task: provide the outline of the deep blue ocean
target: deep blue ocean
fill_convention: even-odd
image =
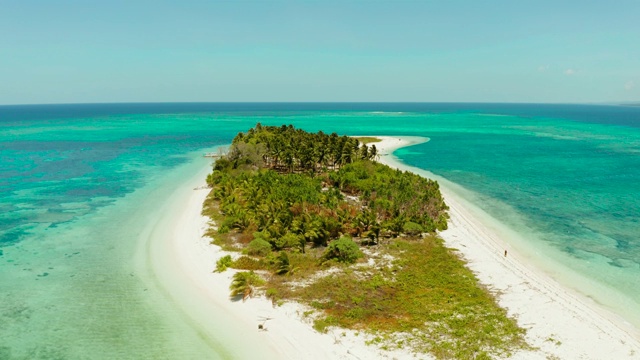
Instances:
[[[496,220],[522,235],[528,249],[539,249],[533,260],[558,280],[603,304],[640,328],[640,107],[627,106],[583,105],[413,103],[402,104],[244,103],[106,104],[0,106],[0,359],[105,358],[198,358],[199,354],[226,354],[225,345],[202,338],[159,293],[149,290],[132,262],[142,219],[164,201],[156,189],[171,189],[206,165],[201,154],[231,141],[235,134],[259,123],[266,125],[292,124],[305,130],[352,135],[401,135],[429,137],[429,142],[396,151],[395,155],[404,163],[429,171],[465,189],[464,196]]]

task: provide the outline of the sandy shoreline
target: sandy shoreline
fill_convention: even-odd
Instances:
[[[562,359],[640,359],[640,341],[637,330],[618,322],[614,315],[608,313],[589,300],[564,288],[548,276],[530,265],[494,231],[478,220],[470,210],[472,206],[441,184],[441,190],[450,209],[449,229],[440,233],[447,246],[458,249],[482,283],[498,293],[499,304],[518,320],[519,324],[528,330],[527,341],[540,350],[529,352],[521,352],[514,355],[513,359],[537,359],[555,356]],[[423,175],[429,175],[424,171],[402,164],[392,154],[395,149],[427,141],[425,138],[376,136],[384,141],[376,143],[381,162],[392,167],[410,171]],[[505,249],[509,249],[508,257],[503,256]]]
[[[347,330],[335,329],[326,334],[321,334],[313,330],[311,320],[304,317],[305,307],[291,302],[276,308],[264,296],[234,303],[229,298],[228,287],[235,270],[229,270],[220,274],[212,272],[218,259],[227,254],[203,236],[208,220],[200,214],[202,204],[208,193],[207,189],[193,190],[205,184],[203,177],[188,183],[178,192],[188,199],[179,200],[181,205],[171,210],[173,216],[163,227],[168,235],[149,252],[161,280],[184,311],[204,328],[234,324],[229,332],[210,331],[209,336],[215,337],[228,352],[226,357],[243,358],[258,356],[262,359],[399,359],[431,358],[421,354],[416,357],[408,352],[388,352],[365,344],[366,337]],[[531,267],[510,249],[507,258],[503,255],[506,245],[495,232],[481,223],[468,209],[468,203],[443,187],[444,198],[451,209],[449,229],[440,234],[449,247],[457,248],[469,262],[469,266],[489,288],[500,293],[499,302],[528,332],[527,341],[538,350],[515,353],[512,359],[640,359],[640,339],[631,330],[622,328],[574,294],[568,291],[544,274]],[[390,166],[425,174],[400,163],[391,154],[395,149],[424,141],[424,138],[376,136],[384,140],[376,144],[381,162]],[[263,322],[269,331],[258,331],[257,326]],[[253,349],[246,348],[247,343],[252,343]],[[233,339],[240,331],[242,338]],[[239,348],[232,343],[245,344]]]

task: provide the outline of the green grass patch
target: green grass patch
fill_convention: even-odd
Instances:
[[[245,256],[241,256],[233,262],[231,266],[235,269],[244,270],[264,270],[268,268],[268,264],[262,259],[256,259],[251,257]]]
[[[373,274],[369,271],[345,271],[319,279],[308,286],[299,288],[290,293],[291,298],[304,302],[326,313],[315,321],[314,328],[325,331],[328,326],[338,326],[351,329],[362,329],[382,334],[381,346],[392,348],[400,344],[407,345],[419,352],[429,352],[441,359],[458,358],[485,358],[509,356],[513,350],[527,347],[524,338],[525,330],[518,327],[516,321],[508,317],[505,310],[497,306],[494,297],[485,289],[479,286],[476,277],[452,251],[444,247],[441,240],[435,237],[417,241],[396,240],[385,250],[396,259],[390,267],[379,269]]]
[[[358,137],[354,138],[357,139],[361,144],[365,144],[381,142],[382,141],[380,138],[374,137]]]

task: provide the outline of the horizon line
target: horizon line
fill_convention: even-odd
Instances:
[[[513,105],[598,105],[621,106],[627,106],[640,105],[640,101],[636,102],[631,101],[621,102],[493,102],[471,101],[146,101],[142,102],[134,101],[131,102],[124,101],[120,102],[82,102],[74,103],[70,102],[52,103],[29,103],[7,104],[0,104],[0,107],[39,106],[87,105],[149,105],[154,104],[158,105],[163,104],[259,104],[490,104]]]

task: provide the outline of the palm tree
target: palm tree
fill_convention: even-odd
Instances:
[[[366,144],[362,144],[362,146],[360,149],[360,159],[364,160],[368,160],[369,158],[369,152],[368,148]]]
[[[231,294],[232,297],[236,297],[242,295],[242,300],[245,301],[249,297],[253,296],[256,287],[262,285],[264,282],[259,276],[252,271],[248,272],[239,272],[234,274],[232,282],[230,286]]]
[[[377,245],[378,243],[379,245],[379,239],[380,233],[382,229],[380,224],[377,221],[375,224],[371,225],[370,230],[367,234],[367,237],[373,242]]]
[[[277,265],[276,274],[281,275],[289,274],[293,274],[297,268],[293,268],[290,262],[287,252],[283,251],[281,252],[280,252],[277,258]]]
[[[289,145],[289,147],[287,147],[283,153],[282,157],[284,162],[288,169],[289,173],[293,173],[295,162],[295,157],[292,149]]]
[[[376,216],[374,212],[368,209],[360,211],[353,220],[353,226],[356,231],[356,236],[360,236],[362,233],[367,232],[372,225],[376,223]]]
[[[379,160],[379,155],[376,148],[375,144],[373,144],[370,149],[369,152],[370,159],[375,160]]]

